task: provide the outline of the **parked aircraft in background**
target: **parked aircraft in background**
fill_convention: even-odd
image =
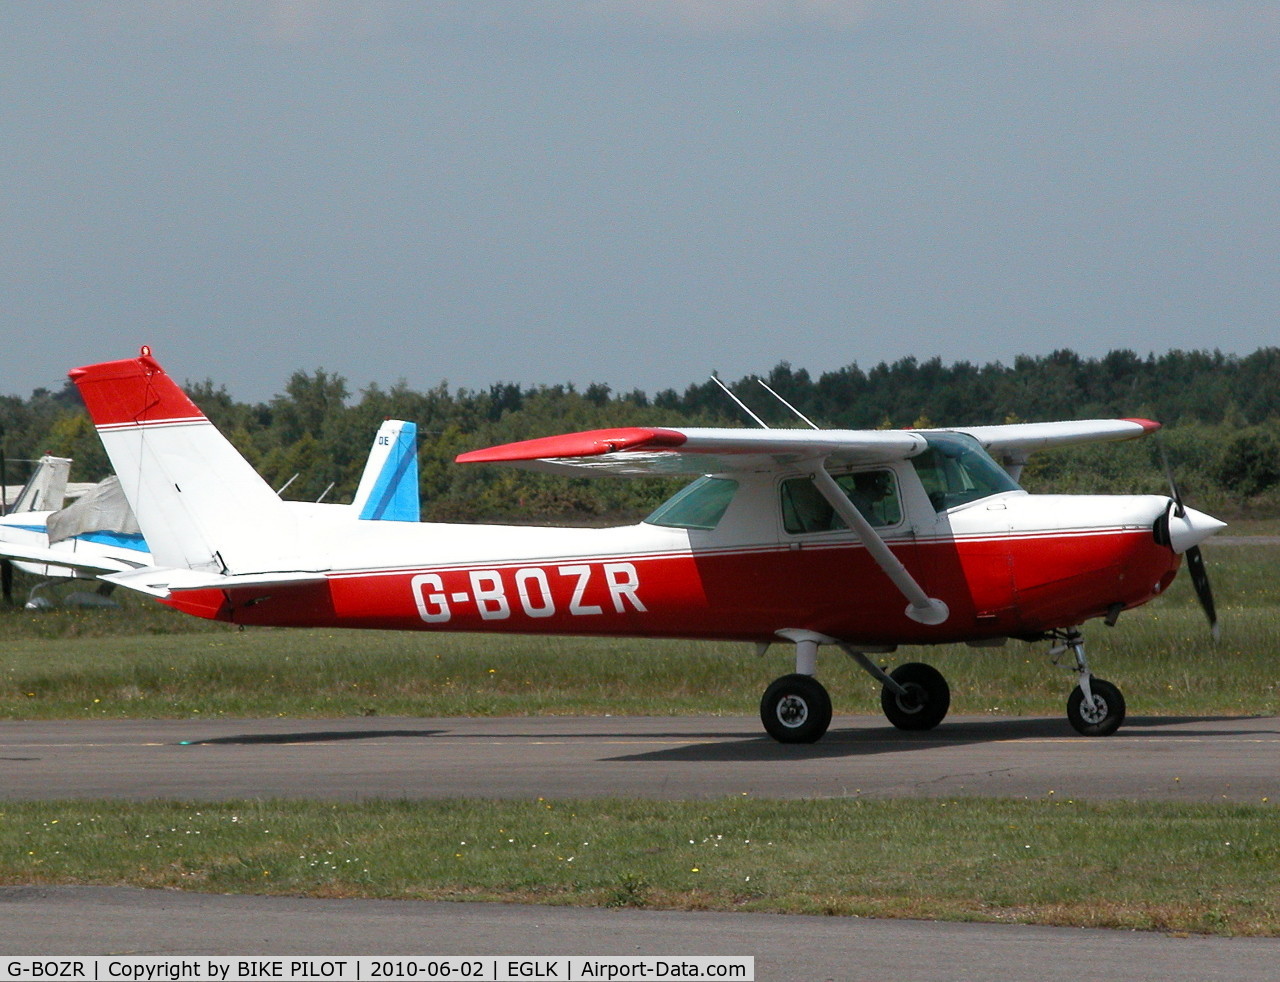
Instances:
[[[950,708],[950,688],[936,669],[913,661],[886,673],[868,657],[904,646],[955,642],[998,646],[1010,638],[1064,645],[1075,657],[1078,684],[1068,700],[1068,720],[1082,734],[1105,735],[1121,725],[1126,707],[1118,688],[1090,673],[1079,625],[1093,618],[1115,619],[1166,591],[1186,554],[1211,623],[1216,619],[1197,544],[1223,524],[1182,504],[1178,496],[1030,495],[1013,478],[1030,453],[1047,448],[1145,436],[1159,427],[1147,420],[1093,420],[901,431],[736,429],[630,427],[554,436],[462,454],[461,463],[505,464],[570,475],[689,475],[697,478],[636,526],[602,529],[334,522],[318,534],[284,504],[144,349],[139,357],[71,371],[151,547],[155,566],[103,577],[194,615],[242,624],[722,639],[795,645],[795,671],[769,685],[759,707],[766,731],[783,742],[812,742],[829,727],[833,708],[816,675],[817,652],[825,645],[843,650],[881,684],[884,713],[894,725],[912,731],[936,727]]]
[[[0,587],[6,600],[12,599],[12,566],[42,579],[27,596],[29,608],[52,605],[39,591],[51,583],[75,579],[94,580],[108,573],[128,571],[152,564],[151,553],[116,476],[87,487],[71,504],[64,504],[71,459],[47,455],[38,460],[36,469],[8,512],[0,518]],[[290,511],[311,524],[350,519],[418,523],[420,516],[415,422],[385,420],[377,431],[353,501],[350,505],[285,501]],[[98,594],[75,594],[79,604],[102,603],[112,585],[103,581]]]

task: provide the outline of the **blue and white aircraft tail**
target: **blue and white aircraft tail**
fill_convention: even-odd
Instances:
[[[45,456],[5,516],[0,516],[0,556],[6,600],[10,599],[11,566],[49,581],[88,579],[154,566],[156,562],[119,488],[118,480],[112,477],[93,487],[70,506],[64,507],[71,459]],[[420,512],[415,423],[386,419],[377,432],[353,501],[350,505],[287,501],[278,502],[300,522],[340,523],[360,520],[375,521],[419,522]]]
[[[417,426],[411,422],[389,419],[384,422],[377,433],[351,507],[360,520],[420,522],[420,503],[418,483]]]

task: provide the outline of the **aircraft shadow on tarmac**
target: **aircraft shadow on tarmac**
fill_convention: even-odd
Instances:
[[[780,744],[764,735],[726,738],[723,732],[692,727],[645,733],[646,738],[678,743],[682,745],[601,759],[616,761],[757,761],[853,757],[901,753],[986,743],[1055,740],[1091,742],[1090,738],[1076,736],[1064,719],[1053,718],[1008,718],[985,720],[955,720],[928,732],[901,731],[891,726],[840,728],[839,723],[816,744]],[[414,729],[402,728],[347,730],[322,729],[285,732],[248,733],[179,742],[180,746],[250,746],[362,741],[393,738],[437,741],[466,735],[445,727]],[[1131,717],[1124,727],[1106,741],[1123,741],[1126,736],[1151,736],[1162,730],[1159,735],[1170,740],[1239,735],[1239,731],[1202,728],[1169,731],[1166,727],[1236,721],[1242,717],[1207,716],[1203,717]],[[596,742],[602,738],[598,730],[574,733],[566,727],[550,733],[532,727],[511,732],[485,734],[485,740],[517,743],[533,739]],[[1271,729],[1254,733],[1277,733]]]
[[[872,756],[978,744],[1027,740],[1077,740],[1089,743],[1092,738],[1077,736],[1062,719],[1018,719],[947,722],[935,730],[922,732],[901,731],[891,726],[843,730],[833,727],[820,742],[813,744],[780,744],[764,736],[733,740],[721,740],[607,758],[613,761],[732,761],[751,762],[800,758],[809,759]],[[1153,735],[1146,730],[1179,725],[1231,721],[1240,717],[1132,717],[1123,729],[1105,740],[1123,740],[1125,735]],[[1172,739],[1239,735],[1230,731],[1198,729],[1184,732],[1165,732],[1160,735]]]
[[[198,740],[180,741],[179,746],[241,745],[278,745],[366,740],[388,738],[423,738],[436,736],[445,731],[430,729],[414,730],[400,729],[386,730],[350,731],[319,730],[307,732],[244,734]]]

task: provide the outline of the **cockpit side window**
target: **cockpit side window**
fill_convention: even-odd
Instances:
[[[938,512],[1000,493],[1019,490],[1018,484],[992,459],[974,438],[960,433],[929,433],[923,434],[929,449],[910,459],[931,502]]]
[[[867,521],[874,527],[896,526],[902,519],[901,505],[893,472],[887,469],[833,475],[836,482]],[[791,534],[797,534],[841,530],[848,527],[818,490],[810,478],[801,477],[784,480],[779,491],[784,529]]]
[[[703,476],[688,485],[656,509],[645,521],[650,524],[666,527],[699,530],[714,530],[724,515],[738,488],[738,482],[731,479]]]

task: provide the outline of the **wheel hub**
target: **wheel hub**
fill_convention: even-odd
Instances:
[[[1091,701],[1082,701],[1080,708],[1080,716],[1088,724],[1095,725],[1101,722],[1108,716],[1108,706],[1106,700],[1100,696],[1094,695]]]
[[[896,696],[897,704],[903,712],[912,713],[918,713],[923,709],[927,699],[924,689],[916,683],[907,683],[903,686],[906,692]]]
[[[802,726],[808,718],[809,712],[807,702],[801,697],[794,695],[788,695],[780,700],[777,705],[776,713],[779,720],[783,725],[792,728]]]

